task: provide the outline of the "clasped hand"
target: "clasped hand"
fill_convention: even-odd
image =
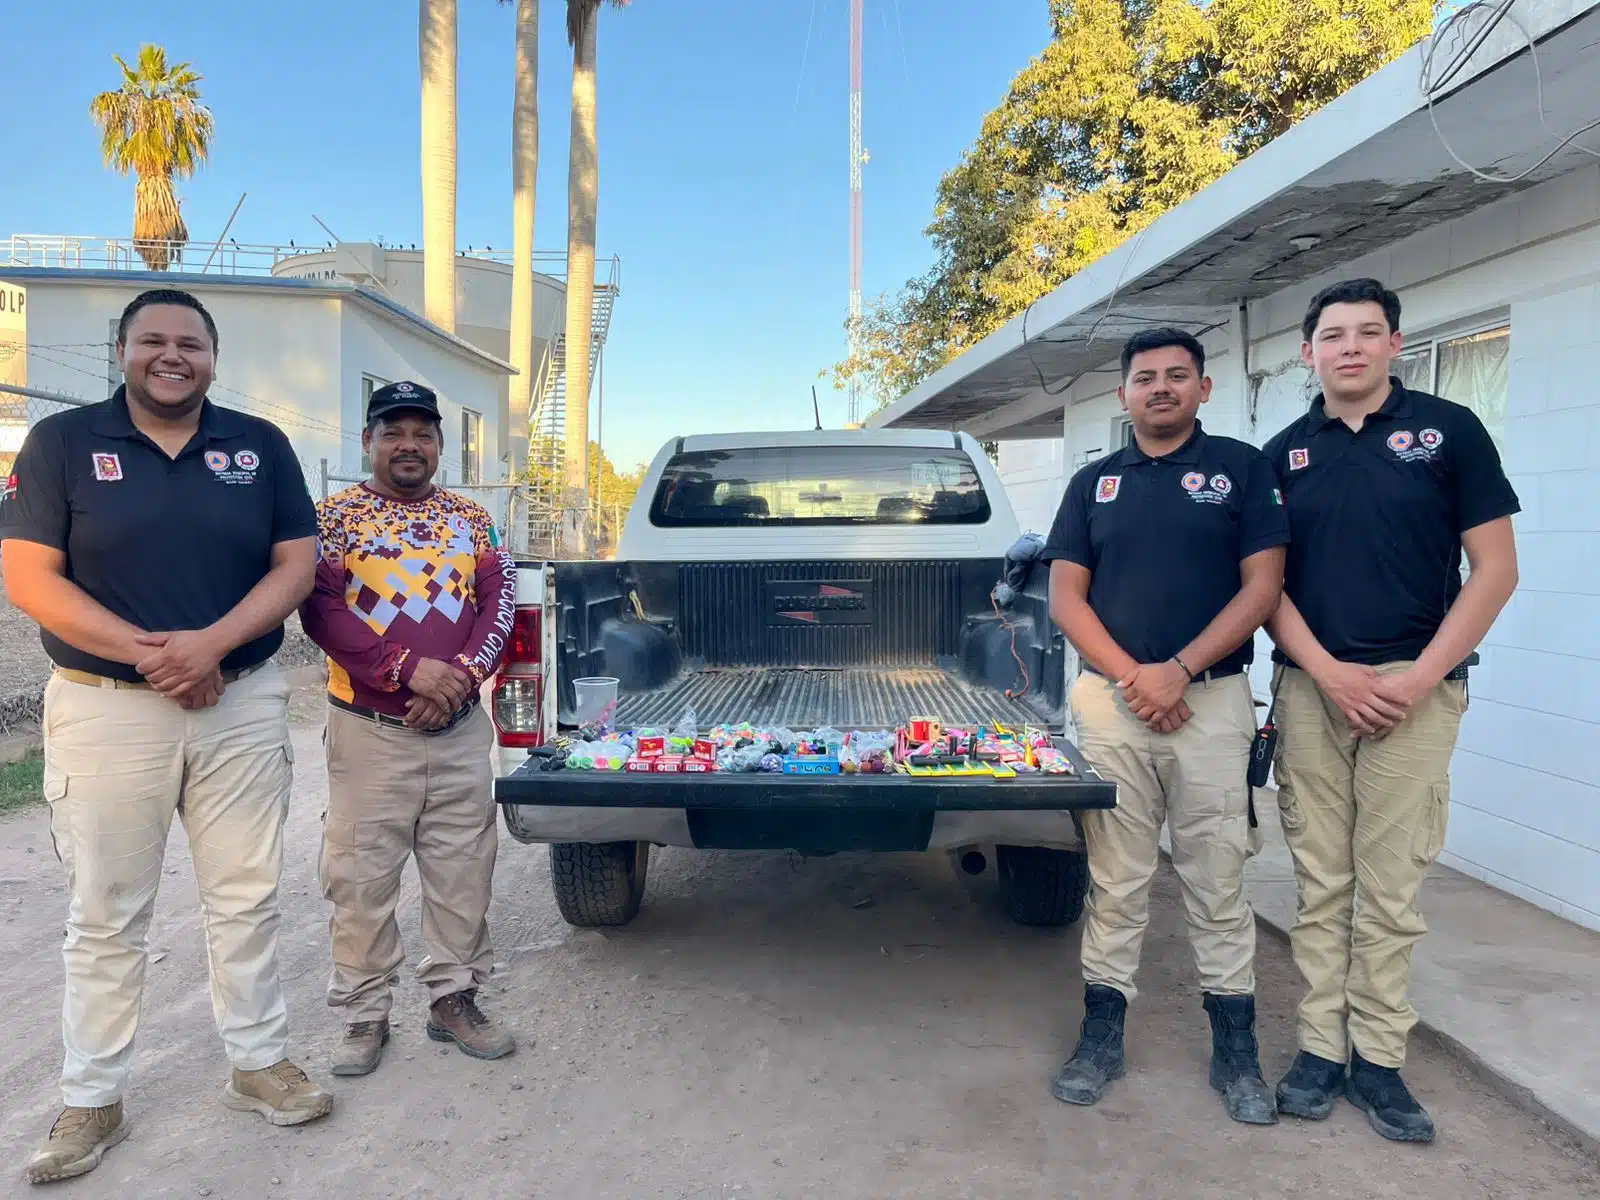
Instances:
[[[134,664],[135,669],[157,691],[179,703],[184,709],[195,710],[215,705],[225,690],[219,663],[228,650],[220,646],[205,629],[141,634],[134,641],[149,652]]]
[[[1154,732],[1173,733],[1193,715],[1183,696],[1190,681],[1187,672],[1173,660],[1161,663],[1139,665],[1116,683],[1120,694],[1132,712]]]
[[[1337,705],[1344,714],[1355,737],[1381,738],[1403,721],[1431,687],[1410,668],[1388,674],[1381,674],[1373,667],[1362,664],[1337,662],[1314,681],[1323,693]]]
[[[407,702],[406,725],[411,728],[432,731],[443,728],[465,704],[475,685],[472,679],[460,668],[438,659],[422,658],[416,665],[409,683],[413,695]]]

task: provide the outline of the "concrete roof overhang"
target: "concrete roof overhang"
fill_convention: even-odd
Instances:
[[[1454,220],[1508,195],[1594,162],[1584,150],[1569,144],[1537,166],[1565,134],[1600,119],[1600,5],[1594,0],[1514,0],[1513,21],[1503,21],[1429,107],[1421,85],[1425,42],[1371,76],[1072,278],[867,421],[872,426],[964,429],[991,439],[1060,436],[1066,388],[1075,377],[1113,360],[1124,338],[1155,322],[1197,329],[1228,319],[1240,304],[1304,282],[1428,227]],[[1448,149],[1483,172],[1504,177],[1534,169],[1515,183],[1487,183],[1456,162]],[[1441,41],[1434,70],[1454,56],[1460,35]],[[1523,29],[1535,40],[1544,107],[1540,113],[1534,64]],[[1578,141],[1600,145],[1600,131]]]

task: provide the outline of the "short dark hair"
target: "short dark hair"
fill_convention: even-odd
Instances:
[[[1205,368],[1205,350],[1199,339],[1187,331],[1173,327],[1156,327],[1136,333],[1125,341],[1121,354],[1121,369],[1124,380],[1128,377],[1134,357],[1140,353],[1175,346],[1186,350],[1193,359],[1198,373],[1203,375]]]
[[[410,411],[415,415],[427,415],[413,410],[400,409],[378,414],[368,419],[365,429],[366,434],[375,436],[380,426],[390,422]],[[444,441],[443,424],[441,419],[430,419],[429,423],[435,426],[441,447]]]
[[[1312,339],[1323,311],[1331,305],[1345,303],[1374,303],[1382,308],[1391,334],[1400,331],[1401,302],[1397,294],[1378,280],[1371,278],[1360,278],[1338,282],[1320,291],[1310,302],[1302,323],[1303,339],[1308,342]]]
[[[117,341],[118,346],[125,345],[128,330],[137,313],[148,306],[167,305],[190,308],[199,314],[211,338],[213,351],[219,347],[218,330],[214,319],[199,299],[192,294],[178,289],[168,288],[158,288],[145,291],[134,298],[124,309],[118,322]]]

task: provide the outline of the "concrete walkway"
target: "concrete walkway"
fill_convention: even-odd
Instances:
[[[1424,1029],[1443,1038],[1540,1113],[1594,1148],[1600,1148],[1600,935],[1448,868],[1435,865],[1423,886],[1422,903],[1430,931],[1414,952],[1411,995]],[[1265,846],[1247,867],[1247,890],[1260,921],[1285,935],[1294,922],[1296,899],[1291,859],[1278,824],[1275,791],[1256,795]]]

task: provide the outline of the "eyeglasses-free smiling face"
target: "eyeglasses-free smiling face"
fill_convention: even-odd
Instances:
[[[191,308],[170,304],[150,304],[138,310],[129,323],[124,340],[116,348],[129,397],[147,410],[168,419],[181,417],[199,406],[215,378],[216,348],[200,313]]]
[[[1303,359],[1316,373],[1326,396],[1334,400],[1357,401],[1366,399],[1386,388],[1392,361],[1402,347],[1401,333],[1391,329],[1381,305],[1375,302],[1333,303],[1322,310],[1310,340],[1302,346]]]

